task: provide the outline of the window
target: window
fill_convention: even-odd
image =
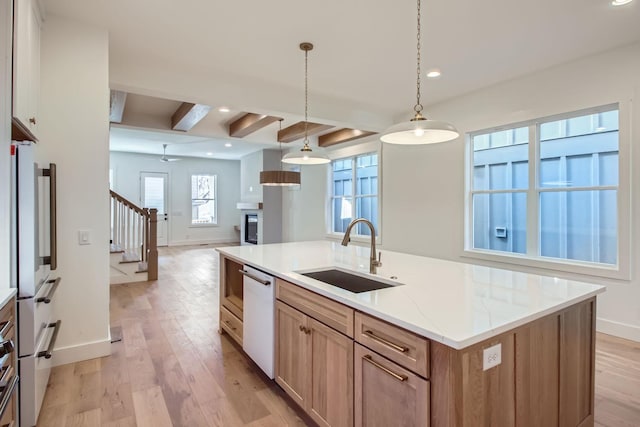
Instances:
[[[217,224],[216,191],[216,175],[191,175],[191,198],[192,212],[191,225],[208,225]]]
[[[353,219],[363,217],[372,222],[377,232],[379,233],[378,220],[378,153],[369,153],[362,155],[339,159],[332,161],[331,190],[331,233],[344,233],[348,225]],[[353,235],[370,236],[370,230],[365,224],[359,223],[352,231]]]
[[[615,266],[619,263],[618,242],[619,150],[618,105],[569,114],[551,119],[542,119],[504,129],[481,132],[470,134],[472,171],[468,181],[470,186],[468,203],[470,223],[467,228],[467,249],[506,254],[518,254],[542,260],[581,262],[601,266]]]

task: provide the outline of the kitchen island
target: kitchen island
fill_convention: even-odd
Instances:
[[[393,425],[469,426],[512,425],[576,426],[593,425],[593,405],[595,298],[605,287],[568,280],[384,251],[377,276],[369,276],[369,248],[350,246],[345,248],[334,242],[321,241],[221,248],[221,327],[242,344],[242,280],[236,271],[246,265],[276,276],[275,353],[276,382],[320,425],[384,425],[392,420]],[[331,267],[355,271],[359,275],[382,279],[398,286],[358,294],[306,277],[303,273]]]

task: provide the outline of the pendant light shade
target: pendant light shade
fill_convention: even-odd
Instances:
[[[406,122],[402,122],[392,126],[385,131],[380,138],[383,142],[394,144],[414,145],[445,142],[455,139],[460,135],[454,126],[446,122],[432,120],[422,119],[420,120],[413,120]]]
[[[260,172],[260,184],[267,186],[289,186],[300,185],[301,181],[301,176],[300,172],[294,171],[274,170],[269,171],[264,171]]]
[[[330,159],[325,155],[316,151],[311,150],[309,146],[305,144],[305,146],[301,150],[288,153],[283,157],[282,162],[290,164],[306,165],[310,165],[325,164],[330,162]]]
[[[280,170],[268,170],[260,172],[260,184],[267,186],[293,186],[300,185],[301,181],[301,173],[298,171],[288,171],[282,170],[282,166],[280,163]],[[280,141],[280,153],[282,159],[282,144]],[[282,119],[280,119],[280,130],[282,126]]]
[[[423,107],[420,100],[421,92],[421,0],[417,0],[417,66],[416,103],[414,107],[414,118],[406,122],[403,122],[392,126],[382,133],[380,138],[382,142],[394,144],[412,145],[437,143],[449,141],[458,138],[460,134],[453,125],[446,122],[426,119],[422,114]]]
[[[288,153],[282,158],[282,162],[290,164],[305,165],[310,165],[325,164],[330,162],[330,159],[322,153],[318,151],[313,151],[309,145],[308,136],[308,52],[313,49],[313,44],[308,42],[304,42],[299,45],[299,48],[305,52],[305,118],[304,141],[304,145],[301,150]]]

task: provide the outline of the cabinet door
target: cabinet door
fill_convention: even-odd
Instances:
[[[275,372],[276,381],[294,401],[306,410],[306,397],[308,386],[308,351],[306,329],[307,316],[279,301],[276,301],[275,322],[276,331]]]
[[[424,379],[360,345],[355,343],[355,377],[354,381],[355,397],[355,426],[378,427],[394,426],[399,427],[428,427],[430,423],[429,406],[430,408],[429,382]]]
[[[37,126],[37,109],[39,101],[40,69],[40,37],[41,17],[37,0],[16,0],[14,10],[14,59],[13,82],[13,116],[19,120],[31,133],[36,134]]]
[[[308,318],[308,344],[311,359],[308,368],[311,376],[308,406],[308,411],[314,420],[321,426],[348,427],[353,426],[353,341],[349,338],[315,320]]]

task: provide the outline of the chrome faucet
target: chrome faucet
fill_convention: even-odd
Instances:
[[[370,274],[376,274],[377,267],[383,266],[380,260],[381,256],[381,253],[378,254],[378,259],[376,259],[376,242],[375,244],[376,234],[375,229],[372,223],[368,220],[364,218],[357,218],[352,221],[348,226],[345,232],[342,242],[341,241],[342,246],[347,246],[350,240],[350,234],[352,229],[354,225],[361,222],[366,224],[370,228],[371,242],[370,269]]]

